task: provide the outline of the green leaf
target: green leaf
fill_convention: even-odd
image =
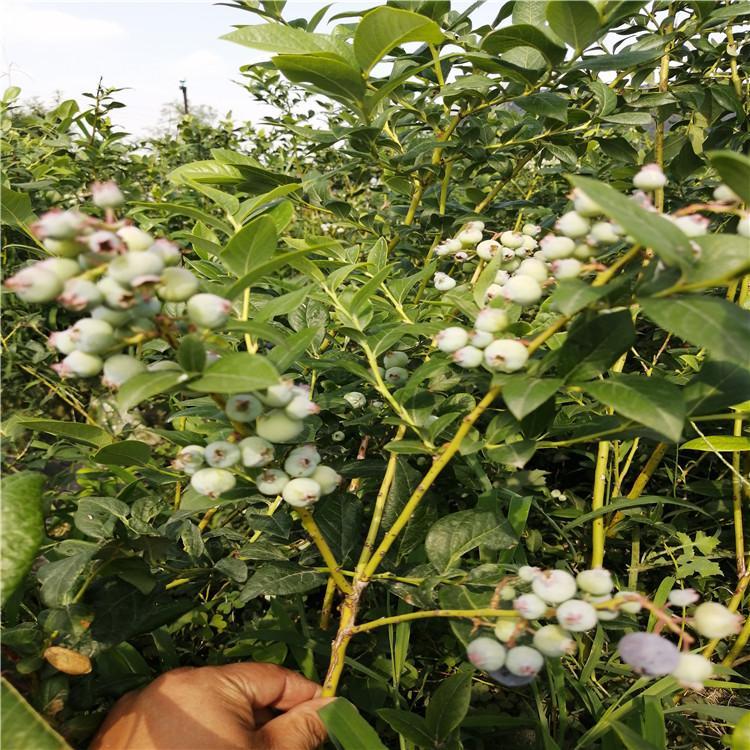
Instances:
[[[189,389],[197,391],[226,394],[249,392],[263,389],[278,382],[280,376],[267,358],[256,354],[241,352],[224,356],[207,367],[200,378],[188,384]]]
[[[125,382],[120,388],[117,394],[116,401],[121,411],[126,412],[143,401],[159,394],[166,392],[187,379],[187,375],[179,371],[168,370],[157,372],[150,372],[139,374]]]
[[[535,440],[518,440],[514,442],[509,442],[495,448],[488,449],[486,453],[488,459],[494,463],[504,464],[519,469],[523,468],[533,456],[537,449]]]
[[[31,203],[30,197],[28,194],[12,190],[3,185],[0,188],[0,223],[10,226],[22,228],[24,229],[36,219]]]
[[[444,36],[439,26],[432,20],[415,12],[386,6],[381,6],[365,14],[355,30],[353,45],[356,58],[365,74],[369,73],[373,66],[389,52],[396,47],[409,42],[423,42],[435,45],[443,42]]]
[[[731,406],[750,400],[750,371],[733,363],[710,360],[705,362],[700,370],[683,389],[689,415],[701,415],[713,413]]]
[[[720,286],[744,273],[750,272],[750,239],[734,234],[709,234],[694,238],[694,242],[699,246],[701,251],[696,263],[685,275],[685,282],[692,284],[699,283],[705,287]]]
[[[653,121],[652,116],[645,112],[621,112],[601,117],[602,120],[609,123],[636,126],[649,126]]]
[[[175,203],[163,202],[155,203],[144,201],[134,201],[132,205],[142,207],[150,212],[163,211],[171,215],[184,215],[193,218],[226,234],[232,234],[232,229],[228,223],[194,207]],[[217,168],[209,171],[206,167],[203,171],[209,172],[214,179],[205,178],[204,181],[220,184],[240,184],[244,178],[239,171],[227,166],[219,165],[212,161],[207,161],[200,164],[213,165]],[[175,170],[168,175],[169,179],[178,184],[184,182],[178,171],[195,165],[186,165]],[[225,176],[223,181],[216,175],[217,169],[221,169]],[[234,177],[231,181],[226,174],[226,170],[233,170]],[[191,173],[189,178],[197,181],[198,178]]]
[[[599,79],[587,83],[597,101],[599,110],[597,114],[601,117],[609,115],[616,109],[617,103],[617,95],[611,87]]]
[[[206,360],[206,353],[204,344],[199,335],[193,334],[181,337],[176,356],[177,361],[183,369],[189,372],[201,372],[205,366]]]
[[[456,566],[462,556],[481,545],[493,549],[510,549],[517,541],[507,521],[490,511],[465,510],[450,514],[440,519],[430,528],[425,541],[425,550],[430,561],[440,573],[444,573],[451,568]]]
[[[57,734],[3,676],[0,687],[1,705],[0,710],[3,720],[0,726],[0,745],[7,750],[72,750],[61,736]]]
[[[470,707],[473,670],[461,670],[443,681],[431,697],[427,707],[425,718],[430,731],[438,740],[445,740],[460,726]]]
[[[112,537],[116,521],[119,519],[125,522],[129,513],[129,506],[123,502],[114,498],[102,497],[84,497],[78,503],[78,507],[74,515],[74,523],[81,532],[96,539],[104,540]],[[139,558],[130,558],[136,560]]]
[[[363,515],[362,503],[352,502],[352,497],[342,492],[337,492],[321,499],[315,506],[315,520],[335,557],[344,566],[354,560],[354,555],[361,538]]]
[[[630,313],[627,309],[614,312],[604,312],[589,318],[578,319],[571,328],[563,345],[553,356],[557,361],[557,373],[567,379],[585,379],[590,378],[609,368],[624,352],[628,351],[635,340],[635,331]]]
[[[493,54],[497,54],[518,48],[530,47],[542,54],[551,65],[558,64],[564,59],[566,52],[564,48],[557,45],[545,34],[534,26],[526,24],[518,24],[493,31],[484,38],[481,44],[482,49]]]
[[[724,299],[716,297],[693,295],[685,295],[662,299],[648,298],[640,300],[641,307],[646,316],[664,329],[697,346],[705,348],[717,359],[735,363],[750,370],[750,311],[744,310]]]
[[[269,359],[279,372],[284,372],[294,364],[306,351],[313,343],[318,334],[318,329],[312,328],[304,328],[288,337],[280,344],[274,347],[267,355]]]
[[[239,603],[244,604],[260,595],[284,596],[295,594],[304,593],[319,587],[325,583],[326,578],[323,574],[303,568],[292,562],[275,562],[261,565],[247,582],[240,592],[238,599]]]
[[[294,264],[295,261],[301,259],[310,254],[309,249],[302,249],[293,252],[277,255],[250,271],[228,287],[223,292],[223,296],[233,299],[245,289],[274,271],[288,264]]]
[[[718,172],[724,182],[746,203],[750,203],[750,157],[743,154],[729,151],[710,151],[707,155],[712,165]]]
[[[72,603],[76,594],[75,586],[96,551],[96,547],[92,543],[91,547],[58,561],[47,564],[40,568],[37,575],[41,584],[40,595],[42,600],[46,606],[51,607],[63,606]]]
[[[599,13],[587,0],[577,0],[573,2],[566,0],[554,0],[548,3],[546,11],[546,17],[552,31],[579,53],[597,38],[600,24]]]
[[[682,433],[686,409],[682,393],[678,387],[666,381],[640,374],[613,374],[603,380],[591,381],[580,385],[587,393],[624,416],[650,428],[674,441],[678,441]]]
[[[246,225],[229,240],[220,257],[225,268],[235,276],[239,277],[271,259],[276,249],[278,238],[275,224],[272,219],[266,216],[261,216]]]
[[[711,436],[708,435],[703,437],[695,438],[681,445],[679,449],[686,450],[696,450],[704,452],[737,452],[750,450],[750,438],[746,437],[736,436],[719,435]]]
[[[594,287],[580,279],[572,278],[558,281],[555,289],[550,298],[550,305],[554,309],[569,317],[606,295],[612,290],[609,286]]]
[[[515,375],[508,378],[503,387],[501,393],[511,413],[519,420],[532,412],[554,395],[563,383],[562,379],[546,379],[530,378],[526,375],[522,376]]]
[[[657,750],[657,748],[639,733],[635,731],[625,724],[618,721],[612,721],[611,724],[613,730],[622,742],[625,750]]]
[[[661,57],[663,48],[659,46],[645,50],[629,50],[616,54],[595,56],[581,59],[573,65],[573,69],[585,69],[598,72],[614,70],[621,71],[638,66],[644,66],[648,63],[655,63]],[[644,73],[648,68],[644,67]]]
[[[0,579],[2,583],[2,593],[0,600],[4,604],[22,582],[32,564],[45,533],[42,501],[43,475],[32,472],[20,472],[4,476],[0,484],[2,499],[0,506]]]
[[[530,114],[550,118],[561,122],[566,123],[568,119],[568,101],[563,97],[557,94],[550,92],[543,92],[518,98],[515,103]]]
[[[110,434],[101,428],[94,425],[83,424],[72,422],[32,418],[18,420],[18,426],[35,431],[44,432],[81,442],[98,447],[106,445],[114,441]]]
[[[365,92],[364,82],[359,71],[354,68],[343,58],[333,53],[321,53],[298,55],[277,55],[272,60],[278,69],[291,81],[297,83],[310,83],[331,94],[347,99],[361,100]]]
[[[377,711],[378,716],[382,719],[403,738],[419,747],[431,748],[435,746],[436,740],[429,730],[424,717],[406,710],[384,708]]]
[[[91,456],[92,460],[96,462],[109,465],[124,466],[134,466],[138,465],[142,466],[148,464],[151,454],[151,449],[147,444],[139,441],[131,440],[116,442],[102,448]]]
[[[572,521],[566,525],[566,530],[585,525],[598,518],[620,511],[624,512],[648,505],[672,505],[688,509],[694,513],[701,514],[710,518],[710,514],[693,504],[665,497],[649,496],[642,496],[634,501],[628,498],[617,499],[609,503],[603,508],[578,516]]]
[[[636,204],[634,200],[623,195],[605,183],[584,177],[568,176],[569,181],[575,186],[579,188],[598,204],[606,215],[620,225],[642,245],[653,250],[666,264],[675,265],[686,271],[693,263],[693,254],[689,238],[671,222],[655,213],[647,211]]]
[[[364,720],[355,706],[347,700],[342,698],[337,699],[320,709],[318,713],[326,728],[330,737],[345,750],[387,750],[380,740],[374,729]]]
[[[291,25],[276,23],[261,24],[244,26],[221,37],[223,39],[251,48],[281,54],[300,54],[338,51],[338,46],[327,35],[310,33]]]

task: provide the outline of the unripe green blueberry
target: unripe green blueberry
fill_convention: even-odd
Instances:
[[[331,438],[334,442],[342,442],[345,440],[346,436],[344,432],[340,431],[334,431],[336,432],[332,433]]]
[[[204,459],[205,451],[204,447],[199,445],[189,445],[180,449],[172,463],[173,468],[191,475],[200,469],[205,463]]]
[[[500,599],[503,601],[513,601],[517,596],[517,591],[513,586],[509,585],[505,585],[500,591]]]
[[[132,356],[123,354],[116,354],[104,360],[102,382],[107,388],[117,389],[124,383],[137,375],[147,371],[146,365],[143,362]]]
[[[737,233],[741,236],[745,237],[750,238],[750,213],[747,213],[739,219],[737,226]]]
[[[645,191],[653,191],[657,189],[662,188],[667,184],[667,179],[660,166],[655,163],[651,163],[643,166],[633,178],[633,184],[635,188]]]
[[[88,308],[100,305],[103,300],[103,295],[97,284],[89,280],[81,278],[72,278],[65,282],[63,290],[57,299],[60,304],[67,309],[77,311],[82,311]]]
[[[435,344],[440,351],[447,353],[452,353],[465,346],[468,342],[469,334],[462,328],[457,326],[453,326],[441,330],[435,337]]]
[[[464,248],[477,246],[476,245],[483,240],[483,233],[481,229],[465,229],[457,234],[456,238]]]
[[[442,257],[452,254],[453,251],[444,243],[442,243],[437,245],[434,249],[435,256]]]
[[[182,253],[179,247],[173,243],[165,239],[158,239],[148,248],[148,252],[156,254],[161,260],[165,267],[176,266],[180,261],[182,257]]]
[[[76,348],[76,342],[70,329],[65,330],[52,332],[47,339],[47,345],[52,348],[65,355],[72,353]]]
[[[266,404],[273,407],[284,407],[290,402],[295,395],[295,387],[293,381],[289,380],[282,380],[277,384],[269,387],[263,397]]]
[[[494,335],[490,331],[472,330],[469,335],[469,342],[471,346],[479,349],[483,349],[491,343],[494,339]]]
[[[495,637],[501,642],[506,643],[517,634],[517,627],[519,620],[507,618],[499,619],[494,628]]]
[[[707,232],[711,221],[706,217],[694,214],[685,216],[671,217],[672,223],[680,229],[687,237],[692,238],[705,235]]]
[[[269,496],[276,496],[280,494],[290,479],[286,473],[278,469],[265,469],[256,479],[256,487],[260,493]]]
[[[302,420],[290,418],[283,410],[276,409],[259,416],[256,421],[256,431],[259,436],[273,443],[285,443],[290,442],[297,438],[304,428]]]
[[[560,657],[575,650],[576,645],[570,634],[557,625],[550,624],[541,627],[534,633],[533,640],[533,644],[536,649],[544,655],[548,657]]]
[[[197,293],[199,286],[198,280],[192,272],[187,269],[179,267],[168,267],[162,272],[160,280],[155,289],[158,296],[163,300],[173,302],[181,302],[187,300]],[[159,258],[160,263],[164,261]],[[145,255],[151,255],[150,252]]]
[[[41,241],[45,249],[52,255],[58,257],[71,258],[77,258],[86,249],[81,243],[76,240],[58,240],[47,238]]]
[[[79,274],[81,270],[80,264],[75,260],[71,258],[56,257],[44,260],[35,264],[35,268],[42,268],[51,272],[64,282]]]
[[[147,298],[141,298],[132,309],[133,316],[150,319],[152,318],[160,312],[162,308],[162,302],[157,298],[152,296]]]
[[[361,393],[356,391],[352,391],[344,394],[343,398],[349,405],[353,409],[361,409],[365,407],[367,403],[367,398]]]
[[[603,213],[600,206],[579,188],[574,188],[570,196],[573,202],[575,211],[582,216],[587,217],[591,217],[599,215]]]
[[[461,250],[463,246],[459,240],[454,238],[451,238],[446,240],[442,243],[449,251],[453,253],[457,252]]]
[[[714,199],[719,202],[731,204],[732,203],[739,203],[741,199],[730,187],[725,184],[720,184],[714,189],[713,194]]]
[[[537,258],[528,258],[522,261],[515,273],[518,276],[529,276],[540,284],[547,280],[549,274],[549,270],[546,263]],[[511,277],[506,284],[512,281]]]
[[[307,507],[317,502],[321,495],[321,486],[313,479],[305,477],[293,478],[283,487],[282,496],[285,502],[294,507]]]
[[[501,249],[501,244],[495,240],[484,240],[477,245],[476,252],[479,258],[488,261],[492,260]]]
[[[335,491],[339,486],[342,480],[341,475],[336,472],[333,468],[325,465],[318,465],[310,477],[320,485],[321,495],[327,495]]]
[[[575,248],[573,254],[573,258],[581,261],[585,261],[591,258],[595,253],[595,251],[593,247],[587,243],[579,243]]]
[[[273,461],[275,452],[273,445],[265,439],[255,436],[250,436],[239,442],[238,446],[240,450],[242,464],[247,467],[252,468],[261,467],[265,466]]]
[[[612,222],[606,221],[600,221],[595,223],[591,226],[590,235],[596,242],[608,244],[612,244],[619,241],[620,237],[618,232],[616,231],[617,227]]]
[[[630,591],[624,590],[617,593],[617,600],[623,599],[625,600],[618,604],[619,611],[631,614],[636,614],[640,612],[642,608],[642,605],[639,599],[639,593]]]
[[[409,374],[408,370],[402,367],[391,367],[385,370],[384,380],[391,385],[398,386],[403,384],[408,380]]]
[[[644,632],[634,632],[626,635],[620,640],[617,647],[622,661],[639,674],[649,676],[661,676],[669,674],[678,667],[680,652],[672,642],[654,633]]]
[[[84,228],[87,218],[76,210],[67,210],[53,209],[41,215],[39,219],[32,225],[33,232],[42,239],[67,240],[75,238]]]
[[[193,296],[187,301],[187,313],[192,323],[199,327],[214,329],[223,325],[227,320],[232,308],[231,301],[213,294],[205,293],[201,293]]]
[[[467,657],[471,664],[480,669],[487,671],[492,671],[497,670],[504,666],[506,659],[506,650],[504,646],[495,639],[487,637],[480,637],[471,641],[467,646]]]
[[[285,413],[290,417],[294,419],[303,419],[309,416],[319,413],[320,407],[307,396],[309,391],[306,390],[302,393],[297,393],[285,408]]]
[[[128,252],[110,261],[107,274],[122,286],[137,286],[144,280],[157,280],[163,269],[163,264],[160,258],[155,254],[138,252]]]
[[[214,499],[231,490],[235,487],[236,481],[235,475],[223,468],[205,468],[197,471],[192,475],[190,482],[194,490],[200,494]]]
[[[592,629],[597,626],[598,620],[597,611],[590,603],[576,599],[569,599],[558,606],[556,610],[556,618],[559,624],[565,629],[572,632],[581,632]]]
[[[147,368],[149,372],[178,371],[182,371],[182,367],[175,361],[165,359],[149,364]]]
[[[555,229],[562,234],[566,236],[574,239],[583,237],[587,235],[590,229],[590,221],[575,211],[569,211],[561,216],[557,221],[555,225]]]
[[[101,358],[93,354],[86,353],[82,351],[75,350],[69,354],[59,363],[52,365],[52,369],[54,369],[61,378],[81,377],[83,378],[92,377],[99,374],[103,367],[103,362]]]
[[[482,331],[492,333],[497,333],[507,328],[509,321],[506,311],[496,308],[485,308],[480,310],[475,319],[474,326],[477,331]]]
[[[544,657],[537,649],[527,646],[515,646],[508,650],[504,666],[510,672],[518,676],[529,677],[537,675],[544,665]]]
[[[117,184],[113,181],[103,181],[99,182],[95,182],[91,185],[92,197],[93,203],[98,207],[108,209],[117,208],[125,203],[125,199]]]
[[[105,276],[96,284],[103,297],[104,301],[109,307],[117,309],[128,309],[133,307],[137,303],[132,291],[124,287],[109,276]]]
[[[551,270],[556,279],[560,280],[578,277],[581,271],[582,265],[580,261],[574,258],[567,258],[553,261],[551,264]]]
[[[128,250],[134,252],[144,252],[154,244],[154,239],[150,234],[132,225],[128,225],[118,229],[117,234],[127,247]]]
[[[506,270],[510,271],[515,270],[520,262],[517,258],[515,249],[507,248],[503,247],[501,253],[502,263],[506,266]],[[515,268],[510,266],[515,266]]]
[[[385,368],[399,367],[404,368],[409,364],[409,357],[406,352],[395,350],[393,350],[386,353],[383,358],[383,363]]]
[[[526,254],[530,254],[532,252],[537,249],[539,244],[537,240],[530,236],[524,235],[522,242],[521,248],[517,249],[517,254],[519,250],[524,250]]]
[[[105,256],[105,259],[125,251],[126,246],[122,239],[115,233],[105,230],[98,230],[86,236],[85,241],[88,248],[95,256]]]
[[[546,602],[550,604],[558,604],[572,598],[576,595],[577,589],[576,579],[566,571],[554,569],[543,571],[532,580],[532,591],[538,596]]]
[[[525,619],[530,620],[540,619],[547,611],[547,604],[537,595],[533,593],[528,593],[520,596],[514,600],[513,605],[514,609]]]
[[[71,329],[71,334],[78,350],[91,354],[100,354],[111,348],[115,345],[115,340],[114,331],[111,325],[103,320],[91,318],[84,318],[77,321]]]
[[[695,589],[688,588],[686,589],[674,589],[668,593],[668,598],[669,603],[673,606],[683,608],[699,602],[700,596]]]
[[[555,260],[572,256],[576,246],[576,244],[573,239],[563,236],[548,235],[540,242],[540,256],[546,260]]]
[[[605,595],[609,595],[612,590],[614,585],[610,571],[600,567],[579,572],[576,577],[576,581],[579,588],[586,593],[599,596]]]
[[[484,298],[484,302],[487,303],[491,302],[494,299],[502,296],[503,286],[494,283],[489,285],[485,291]]]
[[[485,222],[478,220],[473,220],[466,223],[464,227],[465,230],[480,231],[484,231],[485,227]]]
[[[322,459],[314,444],[307,444],[294,449],[288,454],[284,464],[284,469],[288,475],[295,478],[311,476]]]
[[[225,412],[228,418],[233,421],[243,423],[250,422],[256,419],[263,411],[263,406],[258,398],[251,394],[237,394],[228,398],[225,404]]]
[[[676,668],[671,672],[671,676],[679,682],[682,687],[694,690],[700,690],[704,687],[704,683],[713,676],[713,664],[704,656],[697,653],[681,653]]]
[[[434,274],[433,280],[434,286],[438,291],[444,292],[455,288],[457,281],[441,271]]]
[[[525,223],[522,228],[522,233],[526,236],[533,238],[537,236],[541,231],[541,226],[531,223]]]
[[[513,231],[506,231],[501,234],[500,239],[501,244],[505,247],[514,250],[523,246],[523,236],[521,233]]]
[[[240,459],[240,450],[238,446],[233,443],[226,441],[215,441],[206,445],[204,456],[206,463],[211,467],[224,469],[229,468],[237,463]]]
[[[455,364],[465,369],[473,369],[479,366],[483,360],[484,352],[480,349],[470,345],[467,345],[454,352],[452,358]]]
[[[34,265],[23,269],[7,279],[4,284],[6,288],[14,292],[22,301],[30,303],[42,303],[54,300],[63,290],[63,281],[53,272],[44,268],[40,268],[38,263]]]
[[[526,565],[519,567],[518,574],[522,581],[529,583],[533,581],[535,577],[541,574],[541,569],[537,567]]]
[[[503,286],[509,280],[510,276],[510,272],[504,269],[499,269],[494,278],[494,283],[500,286]]]
[[[519,340],[505,339],[499,339],[490,344],[484,351],[485,363],[492,370],[510,373],[522,369],[525,365],[528,359],[528,352],[525,346]]]
[[[715,602],[704,602],[697,607],[693,614],[693,628],[701,635],[707,638],[714,639],[725,638],[740,632],[743,621],[742,616],[732,612],[724,606]]]

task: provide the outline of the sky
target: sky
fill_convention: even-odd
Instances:
[[[191,103],[212,106],[221,116],[231,111],[236,120],[260,121],[270,111],[237,85],[239,66],[269,58],[267,53],[257,52],[219,38],[236,24],[260,23],[258,16],[206,0],[177,0],[158,2],[147,0],[80,2],[73,0],[2,0],[2,31],[0,35],[0,91],[12,85],[22,88],[22,99],[36,97],[45,102],[79,97],[83,91],[93,92],[101,75],[105,86],[128,87],[116,97],[128,106],[115,112],[112,119],[133,134],[146,134],[157,125],[163,104],[180,99],[179,80],[186,80]],[[326,2],[306,1],[287,2],[285,18],[310,17]],[[346,10],[367,10],[379,2],[349,0],[334,4],[329,15]],[[489,21],[497,10],[482,8],[474,17]],[[468,1],[453,3],[456,8],[468,6]]]

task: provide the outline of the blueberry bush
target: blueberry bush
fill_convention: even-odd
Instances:
[[[51,111],[23,111],[13,89],[3,99],[4,353],[3,604],[3,740],[8,748],[84,747],[115,699],[174,667],[251,660],[281,663],[319,681],[336,701],[321,711],[334,744],[341,748],[492,748],[502,739],[540,750],[747,747],[748,559],[744,528],[750,496],[750,213],[746,2],[498,2],[493,22],[482,25],[446,2],[392,2],[362,11],[286,19],[283,2],[237,2],[239,24],[225,39],[268,54],[268,60],[242,69],[247,92],[277,107],[263,127],[184,120],[175,137],[154,137],[134,148],[109,119],[117,91],[99,87],[88,109],[67,101]]]

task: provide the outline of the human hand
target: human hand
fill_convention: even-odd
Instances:
[[[320,686],[294,672],[272,664],[238,663],[218,667],[180,668],[165,673],[143,689],[124,695],[112,709],[91,745],[89,750],[313,750],[326,739],[326,730],[316,711],[333,699],[320,697]]]

